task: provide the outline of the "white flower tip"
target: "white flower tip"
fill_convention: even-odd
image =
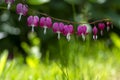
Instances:
[[[70,37],[66,39],[68,40],[68,43],[70,41]]]
[[[69,42],[71,38],[70,36],[70,33],[68,33],[66,37]]]
[[[18,20],[19,22],[21,20],[22,14],[20,14]]]
[[[82,36],[83,41],[85,41],[85,35],[83,33]]]
[[[34,32],[34,26],[32,26],[32,32]]]
[[[98,36],[97,35],[93,35],[93,39],[96,40],[97,40]]]
[[[60,39],[60,35],[59,31],[57,36],[58,40]]]
[[[11,3],[8,3],[7,8],[9,10],[11,6]]]
[[[100,31],[101,36],[103,36],[103,30]]]
[[[47,29],[47,27],[44,27],[44,32],[43,32],[45,36]]]
[[[108,27],[107,25],[107,31],[111,30],[110,29],[109,25]]]
[[[44,32],[44,36],[46,34],[46,30],[44,30],[43,34]]]

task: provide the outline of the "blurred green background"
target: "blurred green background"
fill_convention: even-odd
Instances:
[[[56,80],[120,80],[120,31],[119,33],[120,27],[120,0],[64,0],[15,0],[15,3],[12,5],[10,10],[6,10],[7,4],[5,4],[4,0],[0,0],[0,80]],[[40,17],[44,16],[39,14],[36,12],[37,11],[45,13],[53,17],[71,21],[78,22],[90,22],[95,21],[101,19],[107,18],[111,19],[112,22],[114,27],[108,32],[105,28],[104,32],[104,36],[100,36],[100,34],[98,34],[98,40],[94,41],[92,38],[92,34],[91,29],[94,25],[87,24],[90,30],[90,34],[86,36],[86,41],[84,41],[79,37],[75,34],[71,36],[71,40],[68,42],[65,37],[66,36],[61,36],[61,40],[57,40],[57,34],[53,33],[51,29],[47,30],[47,34],[45,36],[43,33],[43,29],[39,27],[35,28],[35,32],[33,34],[31,31],[31,27],[28,27],[26,21],[28,16],[31,15],[37,15]],[[29,8],[35,10],[35,11],[34,11],[29,10],[28,15],[24,17],[22,15],[22,18],[20,22],[18,20],[19,15],[16,14],[16,5],[19,3],[23,3],[27,4]],[[78,25],[79,24],[74,24],[75,33]],[[57,20],[53,20],[54,23]],[[97,25],[98,23],[94,24]]]

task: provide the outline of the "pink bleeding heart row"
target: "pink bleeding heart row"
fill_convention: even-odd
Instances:
[[[44,34],[46,34],[47,29],[52,28],[54,33],[57,33],[58,37],[59,40],[60,38],[60,34],[64,34],[62,35],[66,36],[67,40],[70,41],[70,36],[74,33],[74,29],[72,24],[67,24],[67,25],[62,22],[56,22],[52,23],[52,21],[51,17],[43,17],[39,18],[38,16],[29,16],[27,19],[27,25],[32,27],[32,32],[34,32],[34,27],[36,27],[41,26],[39,27],[44,28]],[[106,27],[107,27],[107,31],[109,30],[112,23],[108,21],[107,20],[106,25],[103,23],[102,22],[98,23],[98,29],[95,25],[92,30],[93,34],[93,39],[96,40],[97,38],[98,30],[100,30],[100,34],[103,35],[103,31],[105,28]],[[26,16],[26,15],[28,11],[28,9],[27,5],[25,5],[21,3],[19,3],[18,5],[17,3],[16,9],[16,13],[19,14],[19,19],[18,17],[19,22],[21,20],[21,16]],[[83,24],[84,25],[79,25],[77,28],[77,34],[78,36],[82,36],[83,40],[85,40],[85,36],[88,34],[87,30],[87,26]],[[15,0],[5,0],[5,1],[8,5],[8,9],[10,9],[10,5],[15,2],[13,1]]]

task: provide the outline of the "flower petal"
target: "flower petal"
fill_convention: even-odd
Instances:
[[[39,22],[39,17],[38,16],[34,16],[34,21],[33,22],[34,26],[38,26]]]
[[[47,17],[46,20],[46,25],[48,28],[52,27],[52,21],[50,17]]]
[[[23,12],[22,8],[23,10],[23,5],[24,4],[21,3],[17,4],[16,10],[17,14],[21,14]]]
[[[44,27],[45,23],[45,17],[41,17],[40,20],[40,27]]]
[[[33,16],[29,16],[27,19],[27,22],[28,26],[34,25],[33,24],[34,17]]]

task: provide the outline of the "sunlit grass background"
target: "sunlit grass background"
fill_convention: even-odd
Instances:
[[[56,54],[55,56],[58,58],[54,59],[50,59],[50,54],[48,49],[44,58],[45,59],[41,59],[41,54],[38,46],[40,45],[40,40],[35,34],[31,33],[28,36],[30,41],[32,45],[32,47],[31,47],[26,43],[25,42],[21,43],[22,48],[28,53],[28,56],[24,59],[20,54],[15,55],[15,57],[11,60],[7,59],[8,55],[8,51],[6,50],[2,52],[0,59],[0,80],[120,80],[120,38],[115,34],[114,33],[110,34],[111,42],[112,40],[114,46],[111,47],[107,46],[109,43],[109,41],[105,40],[98,40],[94,41],[89,39],[89,37],[88,36],[86,41],[75,40],[73,37],[72,40],[69,42],[65,41],[65,40],[63,37],[62,39],[58,41],[59,47],[57,45],[56,50],[59,50],[60,48],[60,52],[56,51]],[[61,54],[57,55],[59,52]]]

